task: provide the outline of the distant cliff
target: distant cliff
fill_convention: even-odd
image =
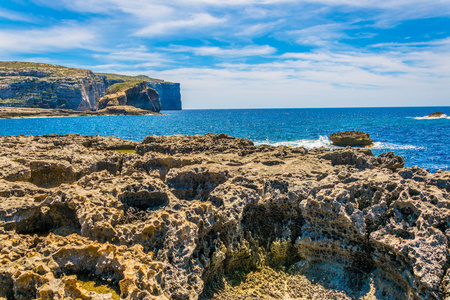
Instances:
[[[151,78],[143,75],[135,76],[128,76],[116,74],[95,74],[91,70],[70,68],[54,65],[39,63],[17,62],[0,62],[0,106],[30,107],[45,108],[61,108],[77,110],[98,110],[99,99],[105,96],[106,89],[114,84],[134,80],[147,81],[150,88],[155,84],[155,90],[159,93],[162,109],[168,110],[173,109],[181,109],[180,84]]]
[[[154,89],[159,93],[160,99],[164,99],[164,101],[161,100],[161,110],[181,110],[182,108],[180,90],[180,83],[158,82],[148,82],[148,86]]]
[[[98,109],[103,109],[112,106],[124,106],[122,105],[133,106],[142,109],[157,112],[161,111],[161,104],[159,98],[159,94],[153,89],[147,86],[148,82],[140,80],[132,80],[127,82],[117,83],[109,87],[106,91],[106,95],[99,100]]]
[[[169,82],[162,80],[151,78],[144,75],[130,76],[106,73],[97,73],[97,75],[105,76],[109,86],[119,83],[132,80],[140,80],[147,81],[149,87],[155,90],[159,94],[161,105],[161,110],[181,110],[182,106],[180,90],[180,83],[175,83]]]

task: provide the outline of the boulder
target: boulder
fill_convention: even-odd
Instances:
[[[364,132],[360,131],[344,131],[342,132],[334,133],[330,135],[330,139],[333,143],[333,145],[340,146],[359,146],[363,147],[366,146],[370,146],[373,144],[373,140],[370,137],[370,135]]]
[[[107,107],[127,105],[150,111],[159,112],[161,108],[161,104],[159,98],[159,94],[153,89],[147,86],[148,82],[144,81],[130,81],[128,82],[115,84],[106,90],[106,95],[99,100],[98,109],[103,109]]]
[[[434,112],[429,115],[428,116],[428,117],[433,118],[439,118],[445,116],[447,116],[442,112]]]

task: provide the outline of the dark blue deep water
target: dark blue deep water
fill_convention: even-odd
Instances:
[[[146,135],[201,134],[210,132],[217,133],[225,133],[233,136],[250,139],[257,143],[263,143],[275,145],[303,146],[307,148],[322,146],[333,148],[327,137],[334,132],[346,130],[361,130],[369,133],[376,143],[372,150],[375,155],[385,152],[391,151],[405,158],[407,167],[416,165],[433,170],[450,168],[450,118],[429,119],[424,117],[431,113],[439,111],[450,116],[450,107],[414,107],[412,108],[341,108],[307,109],[265,109],[231,110],[199,110],[165,111],[165,115],[92,117],[80,117],[5,119],[0,119],[0,135],[32,135],[77,133],[87,135],[117,136],[126,139],[141,141]]]

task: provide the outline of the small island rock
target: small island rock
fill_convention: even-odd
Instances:
[[[442,112],[434,112],[429,115],[428,116],[428,117],[433,118],[439,118],[444,116],[446,115]]]
[[[330,135],[330,139],[333,143],[333,145],[340,146],[369,146],[373,144],[373,140],[370,137],[370,135],[364,132],[360,131],[344,131],[342,132],[334,133]]]

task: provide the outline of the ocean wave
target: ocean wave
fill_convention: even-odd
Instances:
[[[254,142],[256,146],[262,145],[281,146],[281,145],[291,147],[303,147],[307,149],[317,148],[322,147],[330,148],[334,148],[336,146],[333,146],[331,140],[326,136],[320,136],[319,139],[306,139],[291,141],[281,141],[275,142],[267,141],[256,141]]]
[[[450,119],[450,116],[448,116],[445,114],[444,114],[439,117],[431,117],[427,116],[419,117],[413,117],[413,119],[420,120],[428,120],[445,119]]]
[[[388,150],[421,150],[425,149],[424,147],[406,144],[385,143],[383,143],[385,142],[374,142],[374,144],[371,148],[371,149]]]
[[[306,139],[291,141],[282,141],[274,142],[266,140],[267,141],[256,141],[254,142],[256,146],[262,145],[281,146],[281,145],[291,147],[303,147],[309,150],[313,148],[325,147],[331,149],[339,148],[333,145],[332,146],[332,141],[326,136],[320,136],[319,139]],[[370,149],[379,150],[422,150],[426,148],[407,144],[400,144],[380,142],[375,142]]]

